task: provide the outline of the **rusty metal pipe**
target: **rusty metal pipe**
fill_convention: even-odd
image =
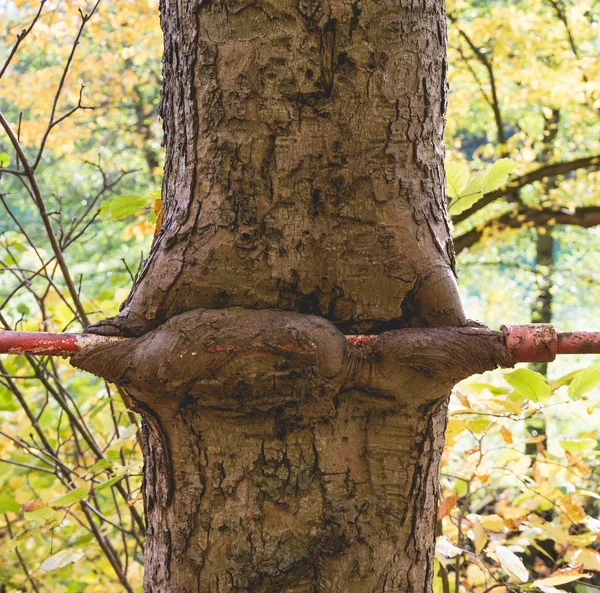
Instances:
[[[557,354],[577,354],[600,353],[600,332],[592,332],[582,331],[580,332],[563,332],[557,334]]]
[[[600,332],[557,332],[552,324],[528,324],[524,325],[503,325],[500,329],[504,332],[506,345],[518,362],[551,362],[560,354],[600,354]]]

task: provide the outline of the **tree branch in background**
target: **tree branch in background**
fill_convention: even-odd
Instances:
[[[547,177],[552,177],[566,174],[573,171],[584,168],[591,168],[600,169],[600,155],[592,155],[594,156],[584,157],[570,161],[565,161],[548,165],[545,165],[526,174],[516,178],[497,190],[487,193],[471,207],[452,218],[453,223],[457,224],[465,220],[492,202],[511,193],[535,182],[543,179]]]
[[[561,0],[548,0],[549,4],[551,5],[554,10],[557,17],[563,24],[567,35],[570,47],[575,57],[579,60],[580,56],[576,43],[569,24],[568,18],[564,4]]]
[[[497,134],[497,141],[500,148],[500,152],[503,157],[507,156],[505,144],[506,138],[497,88],[492,62],[480,46],[479,48],[464,31],[460,27],[456,26],[457,21],[456,16],[450,15],[448,17],[452,24],[455,25],[460,36],[467,44],[472,51],[477,60],[482,64],[487,71],[490,85],[491,99],[484,95],[493,112]],[[462,50],[459,45],[459,52],[480,87],[481,92],[483,93],[483,89]]]
[[[5,62],[0,71],[0,79],[2,78],[5,72],[17,51],[19,47],[23,40],[27,37],[34,27],[39,19],[44,6],[47,0],[41,0],[40,5],[38,11],[35,15],[29,27],[28,27],[17,34],[17,39],[10,52]]]
[[[89,324],[89,319],[84,309],[77,290],[72,279],[59,244],[53,229],[49,214],[46,209],[44,201],[33,170],[18,140],[4,116],[0,113],[0,124],[4,129],[12,145],[16,151],[26,174],[35,203],[42,219],[47,235],[59,265],[69,292],[79,316],[82,324],[86,328]]]
[[[552,208],[532,209],[522,212],[509,212],[489,221],[485,225],[473,229],[459,236],[454,238],[455,250],[457,254],[480,241],[483,235],[491,230],[500,231],[507,228],[519,228],[525,226],[550,226],[558,224],[563,225],[572,225],[587,228],[600,225],[600,206],[591,206],[587,207],[579,207],[574,210],[568,210],[564,208]]]
[[[41,140],[39,149],[35,160],[31,166],[31,170],[35,171],[42,157],[47,139],[52,129],[79,109],[94,109],[91,107],[85,107],[81,104],[83,86],[80,91],[78,105],[55,121],[56,111],[66,78],[72,63],[75,53],[77,47],[86,25],[98,8],[100,0],[97,0],[90,12],[86,14],[79,10],[81,18],[81,23],[64,67],[62,75],[57,87],[55,95],[53,100],[50,118],[45,132]]]

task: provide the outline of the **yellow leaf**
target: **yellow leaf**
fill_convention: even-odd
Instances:
[[[565,556],[565,560],[571,563],[576,563],[581,565],[588,570],[600,571],[600,554],[594,550],[589,548],[583,548],[585,549],[569,550]]]
[[[487,530],[495,532],[501,532],[504,528],[504,522],[503,518],[496,514],[491,514],[491,515],[480,517],[479,521],[482,527]]]
[[[449,418],[446,434],[446,443],[450,445],[454,444],[457,436],[461,434],[467,427],[467,424],[463,421],[459,419],[455,418]]]
[[[539,463],[535,463],[532,467],[532,476],[534,480],[537,484],[541,483],[544,479],[541,473]]]
[[[453,493],[445,498],[439,506],[438,510],[438,514],[437,516],[438,520],[443,518],[449,515],[452,510],[455,506],[458,498],[458,493]]]
[[[564,500],[561,506],[568,517],[572,522],[577,523],[583,521],[586,516],[585,511],[581,505],[574,497],[569,497]]]
[[[476,564],[470,563],[467,568],[466,575],[466,579],[464,585],[471,590],[475,587],[477,587],[485,584],[487,574],[481,567]]]
[[[457,390],[453,393],[464,407],[468,409],[471,409],[471,405],[468,396],[461,392]]]
[[[500,430],[501,436],[503,441],[507,444],[512,444],[513,442],[513,438],[512,433],[510,430],[503,426]]]
[[[476,553],[480,553],[483,549],[488,539],[487,533],[486,532],[480,521],[476,521],[473,530],[475,549]]]
[[[591,575],[585,574],[564,574],[566,575],[551,576],[547,578],[534,581],[533,584],[537,586],[548,586],[550,587],[558,585],[562,585],[582,579],[586,578],[590,578]]]

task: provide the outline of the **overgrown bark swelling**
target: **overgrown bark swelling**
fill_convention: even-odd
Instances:
[[[318,317],[278,311],[239,310],[193,311],[171,318],[166,324],[136,340],[97,347],[74,357],[73,363],[126,387],[145,416],[145,499],[148,525],[145,580],[147,592],[326,592],[427,591],[431,582],[440,454],[443,449],[447,399],[438,395],[465,376],[512,362],[497,333],[473,328],[389,331],[363,346],[352,346],[334,325]]]
[[[439,462],[443,447],[447,392],[460,377],[510,361],[497,336],[469,329],[387,331],[366,347],[348,346],[343,334],[409,328],[465,325],[454,276],[454,258],[444,195],[443,136],[446,95],[446,28],[443,1],[246,0],[162,0],[161,17],[165,37],[163,115],[166,145],[163,224],[145,267],[120,315],[90,331],[139,336],[127,344],[91,348],[73,358],[76,364],[127,387],[144,416],[145,496],[148,527],[145,555],[145,590],[153,593],[296,592],[410,592],[430,589]]]

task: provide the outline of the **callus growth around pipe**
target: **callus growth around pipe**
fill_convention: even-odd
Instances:
[[[552,362],[558,354],[600,354],[600,332],[557,332],[552,324],[529,324],[525,325],[504,325],[500,328],[504,335],[505,345],[517,362]],[[112,337],[88,334],[0,331],[0,354],[23,354],[69,356],[91,345],[120,341],[128,338]],[[353,346],[369,346],[379,337],[375,335],[352,335],[345,338]],[[490,339],[497,340],[498,332],[490,332]],[[424,328],[422,332],[429,331]]]

